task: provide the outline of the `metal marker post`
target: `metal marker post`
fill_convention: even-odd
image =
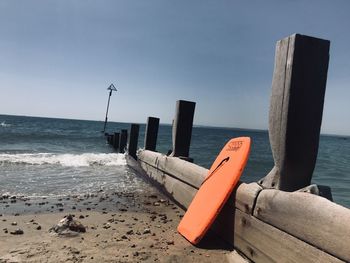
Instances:
[[[110,90],[108,100],[106,114],[104,125],[104,128],[102,132],[105,133],[107,123],[109,106],[110,101],[110,97],[111,97],[113,91],[117,91],[117,90],[113,84],[112,84],[106,89],[109,90]]]

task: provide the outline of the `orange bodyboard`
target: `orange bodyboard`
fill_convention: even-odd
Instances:
[[[238,182],[249,156],[251,141],[249,137],[238,137],[230,140],[224,147],[212,165],[206,177],[197,193],[188,208],[177,229],[180,234],[193,244],[198,244],[213,223]]]

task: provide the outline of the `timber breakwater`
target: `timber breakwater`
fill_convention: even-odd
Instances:
[[[333,202],[330,186],[311,184],[316,161],[318,150],[329,59],[330,41],[302,35],[294,34],[277,42],[269,116],[269,136],[274,163],[269,173],[261,175],[261,179],[252,183],[240,182],[218,216],[211,230],[231,245],[234,259],[260,262],[350,262],[349,248],[350,240],[350,210]],[[145,148],[137,150],[139,127],[136,123],[131,125],[130,134],[125,130],[111,134],[106,134],[108,142],[119,152],[129,151],[128,163],[136,170],[151,180],[184,209],[188,207],[207,174],[208,170],[192,162],[193,160],[189,154],[195,103],[187,101],[177,101],[172,130],[172,148],[166,155],[156,151],[156,145],[159,119],[154,117],[148,118],[145,136]]]

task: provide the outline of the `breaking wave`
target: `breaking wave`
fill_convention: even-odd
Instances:
[[[27,153],[23,153],[21,154],[0,154],[0,165],[9,164],[43,165],[48,164],[55,165],[59,165],[69,167],[94,166],[119,166],[126,165],[126,160],[124,154],[110,153],[107,154],[103,153],[94,153],[72,154],[64,154],[42,153],[29,154]]]
[[[12,125],[10,124],[9,124],[4,121],[0,123],[0,127],[9,127]]]

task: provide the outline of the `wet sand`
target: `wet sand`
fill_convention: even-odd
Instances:
[[[150,186],[149,191],[133,193],[108,193],[100,192],[95,194],[82,196],[72,196],[55,199],[42,198],[30,199],[15,197],[1,197],[0,204],[0,262],[132,262],[227,262],[231,249],[222,241],[209,234],[198,247],[193,246],[177,233],[176,228],[183,215],[184,211],[160,193],[154,188]],[[86,233],[77,233],[73,232],[69,235],[59,235],[48,230],[69,213],[86,227]],[[23,234],[14,234],[18,229],[23,230]]]

